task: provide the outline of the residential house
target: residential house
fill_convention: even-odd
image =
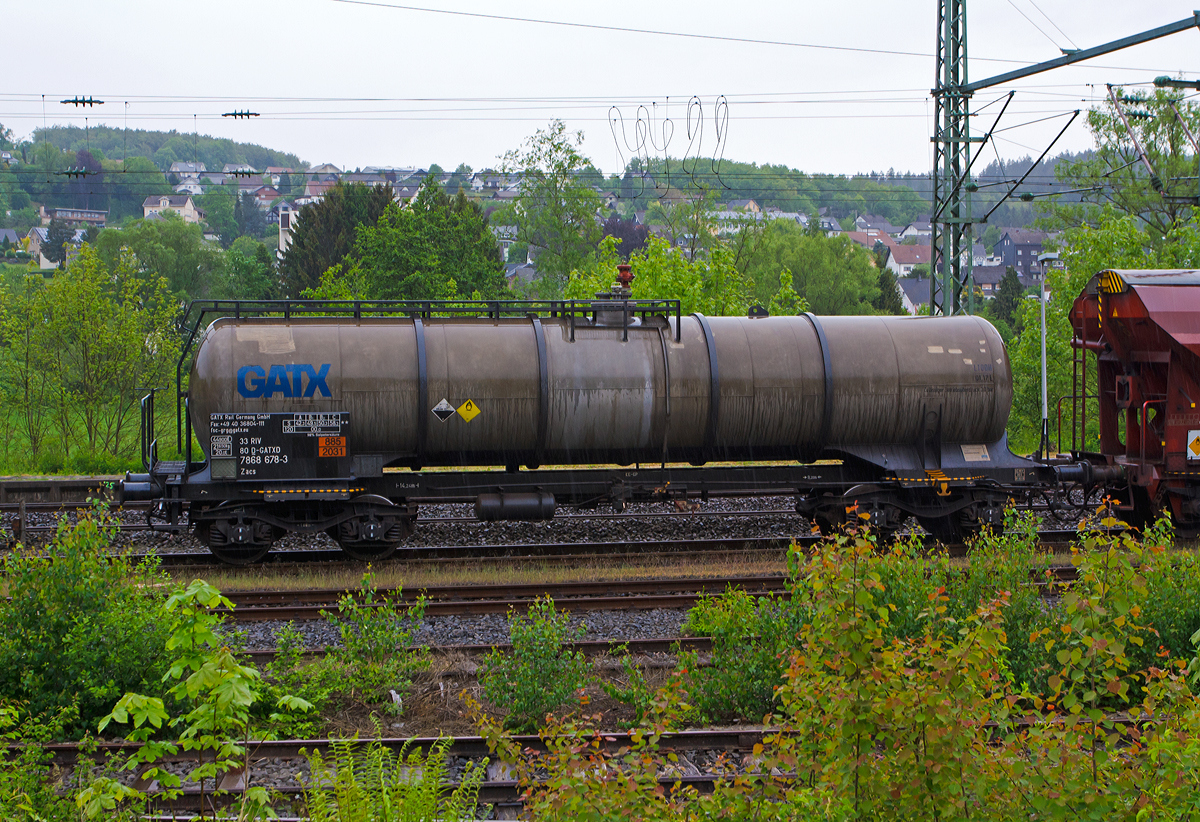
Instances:
[[[191,180],[180,183],[172,188],[178,194],[189,194],[194,196],[198,196],[203,193],[203,186],[198,182]]]
[[[271,186],[279,187],[280,182],[283,174],[291,175],[295,170],[291,168],[277,167],[268,166],[264,171],[263,176],[264,180],[269,182]]]
[[[251,165],[243,163],[226,163],[221,172],[227,175],[246,176],[256,175],[259,173]]]
[[[193,179],[199,181],[206,171],[206,167],[204,163],[185,161],[177,161],[172,163],[167,174],[175,174],[180,180]]]
[[[413,167],[371,166],[361,168],[361,173],[373,174],[377,174],[385,176],[391,175],[398,179],[403,179],[418,174],[424,175],[427,170]]]
[[[48,225],[52,219],[56,219],[75,225],[83,224],[104,227],[107,222],[108,210],[85,209],[62,207],[52,207],[50,208],[40,208],[42,225]]]
[[[278,225],[280,221],[280,216],[283,211],[296,211],[297,207],[293,204],[285,200],[272,205],[267,211],[265,218],[268,225]]]
[[[842,229],[835,217],[819,214],[818,219],[819,227],[828,235],[832,235],[842,233]]]
[[[520,285],[526,285],[538,277],[538,271],[533,263],[526,261],[526,262],[505,263],[505,278],[510,288]]]
[[[195,206],[191,194],[176,194],[174,195],[153,195],[145,199],[143,203],[143,218],[149,218],[159,216],[168,211],[176,211],[188,223],[199,224],[204,218],[204,212]]]
[[[344,184],[359,183],[370,186],[380,186],[387,185],[389,182],[383,174],[373,173],[354,172],[341,175],[340,179]]]
[[[269,210],[273,202],[281,197],[280,192],[273,187],[260,185],[250,192],[253,197],[258,208],[263,211]]]
[[[902,301],[906,311],[913,315],[919,314],[923,306],[928,306],[930,298],[930,277],[922,278],[901,278],[896,281],[904,294]]]
[[[32,258],[38,261],[39,269],[51,269],[56,267],[57,263],[46,258],[42,253],[44,247],[48,240],[49,229],[45,227],[32,227],[27,234],[28,244],[27,251]],[[77,249],[83,244],[86,229],[79,228],[75,230],[70,242],[70,247],[68,251],[68,259],[74,256]]]
[[[1007,267],[1001,264],[973,266],[971,274],[975,287],[987,298],[994,297],[1001,279],[1004,277]]]
[[[309,169],[308,173],[312,175],[324,176],[325,175],[341,175],[341,169],[332,164],[326,163]]]
[[[857,217],[855,221],[855,226],[858,231],[863,232],[871,230],[876,230],[889,235],[894,236],[899,234],[901,229],[893,225],[885,218],[878,215],[865,214]]]
[[[7,165],[19,165],[19,160],[10,151],[4,150],[0,152],[0,164]]]
[[[1044,241],[1048,235],[1044,232],[1020,228],[1005,229],[1000,239],[993,248],[993,255],[998,257],[1004,266],[1013,266],[1021,275],[1041,274],[1041,268],[1038,262],[1038,256],[1042,253]]]
[[[756,213],[761,213],[762,210],[754,199],[737,199],[735,200],[730,200],[727,205],[727,209],[732,211],[737,210]]]
[[[932,235],[932,223],[927,219],[919,219],[906,225],[898,234],[898,238],[902,240],[912,238],[930,238]]]
[[[501,247],[504,261],[507,262],[509,249],[514,242],[516,242],[518,234],[518,226],[514,225],[502,225],[490,224],[489,228],[495,236]]]
[[[338,183],[338,177],[333,174],[324,174],[313,178],[306,182],[304,192],[304,197],[323,197],[326,192]]]
[[[877,229],[869,229],[865,231],[842,232],[847,238],[873,252],[877,244],[882,244],[885,248],[892,249],[900,247],[891,236]]]
[[[807,227],[808,223],[808,217],[804,213],[796,212],[785,212],[777,208],[769,208],[765,214],[766,219],[773,220],[777,220],[792,221],[803,227]]]
[[[285,254],[290,246],[292,233],[299,218],[300,212],[298,207],[285,201],[272,208],[272,212],[276,215],[276,219],[278,223],[278,256]],[[271,222],[270,214],[267,222]]]
[[[418,180],[411,178],[408,180],[393,185],[393,198],[398,204],[403,205],[415,198],[421,189],[422,183]]]
[[[885,265],[897,278],[908,277],[912,273],[914,266],[922,264],[928,265],[930,261],[930,247],[926,245],[895,245],[890,247]]]

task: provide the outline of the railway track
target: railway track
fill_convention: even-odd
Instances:
[[[675,540],[632,540],[556,543],[515,543],[404,547],[387,560],[377,561],[375,565],[411,561],[456,561],[465,559],[494,558],[516,559],[521,558],[572,561],[604,556],[633,558],[656,554],[682,556],[690,554],[698,556],[720,552],[738,553],[784,551],[794,542],[798,547],[807,548],[817,545],[824,537],[807,533],[793,537],[708,538]],[[348,559],[340,549],[319,549],[272,551],[259,565],[281,565],[319,563],[341,563],[360,567],[363,563]],[[166,552],[157,554],[164,567],[227,567],[208,554],[196,552]],[[1039,540],[1047,547],[1068,546],[1078,538],[1076,530],[1049,529],[1039,532]]]
[[[400,605],[413,604],[423,597],[425,616],[463,616],[506,613],[527,608],[537,597],[548,596],[553,599],[556,609],[575,612],[668,609],[689,608],[705,595],[719,595],[732,586],[754,595],[788,595],[786,576],[772,574],[747,576],[520,584],[418,586],[401,590],[377,589],[377,595]],[[234,592],[225,594],[234,604],[234,609],[226,612],[236,621],[247,622],[322,619],[324,613],[336,610],[338,601],[348,593],[343,589],[311,589],[303,590]],[[1029,583],[1043,588],[1046,594],[1053,585],[1072,583],[1078,578],[1074,566],[1056,565],[1037,571]],[[371,608],[394,607],[381,601],[363,607]]]
[[[755,594],[784,592],[786,579],[779,575],[553,583],[481,585],[434,585],[409,588],[400,591],[380,589],[377,594],[411,605],[423,596],[426,616],[502,614],[514,609],[525,609],[537,597],[550,596],[559,610],[581,611],[672,608],[690,608],[701,596],[720,594],[728,587],[734,586]],[[239,621],[320,619],[323,612],[336,609],[338,602],[347,592],[340,588],[289,591],[255,591],[225,594],[236,605],[231,615]],[[379,602],[369,607],[389,607]]]
[[[664,734],[659,741],[659,751],[683,756],[690,752],[717,754],[749,753],[772,730],[747,728],[679,731]],[[246,744],[253,783],[255,767],[282,760],[296,761],[299,771],[303,761],[301,750],[318,751],[327,756],[335,739],[251,741]],[[507,768],[492,766],[479,794],[478,802],[517,810],[522,804],[522,786],[515,780],[502,778],[509,775]],[[175,799],[155,795],[158,785],[140,779],[134,786],[151,794],[151,809],[158,813],[196,812],[204,808],[198,785],[185,788],[183,795]],[[478,761],[486,757],[493,758],[483,737],[456,737],[445,752],[447,757]],[[666,789],[679,782],[709,792],[722,773],[708,773],[695,775],[664,775],[659,781]],[[57,766],[71,768],[80,758],[80,745],[73,743],[50,743],[43,746]],[[398,753],[403,749],[428,751],[438,740],[433,737],[383,738],[376,741],[383,747]],[[91,757],[105,758],[126,756],[136,750],[138,745],[125,742],[99,743]],[[600,744],[610,754],[633,744],[633,735],[625,730],[603,733]],[[217,801],[225,804],[233,800],[245,787],[241,771],[228,773],[216,787],[232,793]],[[283,802],[294,805],[302,800],[304,789],[296,785],[279,785],[271,788]],[[512,737],[523,749],[545,750],[542,740],[534,735]],[[195,764],[195,753],[183,752],[160,760],[160,764]],[[208,787],[206,798],[211,799],[212,787]]]

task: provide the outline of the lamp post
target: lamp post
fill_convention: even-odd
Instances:
[[[1041,335],[1040,342],[1041,364],[1041,383],[1042,415],[1041,436],[1038,452],[1038,459],[1049,458],[1048,412],[1047,365],[1046,342],[1046,305],[1047,293],[1045,285],[1045,276],[1047,268],[1056,265],[1060,256],[1056,253],[1045,253],[1038,256],[1039,268],[1039,292]]]

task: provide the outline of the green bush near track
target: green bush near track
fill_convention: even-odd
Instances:
[[[0,700],[22,704],[25,715],[51,716],[71,707],[74,716],[63,727],[70,737],[95,730],[97,722],[126,691],[162,694],[165,689],[161,680],[170,662],[164,648],[170,624],[163,610],[169,581],[153,560],[136,561],[126,556],[112,556],[105,510],[82,511],[77,526],[62,524],[44,556],[19,550],[4,557],[3,572],[8,596],[0,601]]]

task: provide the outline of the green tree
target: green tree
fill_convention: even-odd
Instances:
[[[235,240],[225,255],[224,277],[220,288],[215,289],[221,298],[236,299],[273,299],[278,291],[277,276],[272,252],[267,246],[248,236],[241,236]]]
[[[41,254],[51,261],[60,264],[64,263],[68,255],[67,247],[72,241],[75,233],[73,228],[64,221],[54,217],[47,228],[47,238],[41,248]]]
[[[355,246],[343,266],[335,267],[312,294],[328,298],[407,299],[496,298],[506,293],[500,245],[489,229],[481,207],[461,191],[451,199],[430,176],[416,198],[407,208],[391,204],[375,225],[360,225]]]
[[[1088,125],[1096,145],[1095,150],[1077,160],[1059,163],[1055,170],[1060,181],[1069,188],[1087,189],[1079,203],[1055,203],[1048,200],[1045,208],[1053,228],[1097,224],[1104,206],[1137,219],[1154,242],[1161,242],[1174,226],[1191,218],[1192,204],[1185,199],[1197,196],[1196,159],[1192,154],[1191,143],[1176,113],[1184,120],[1193,135],[1200,133],[1200,107],[1176,90],[1158,89],[1151,93],[1118,91],[1118,99],[1133,131],[1155,173],[1153,178],[1145,167],[1135,145],[1110,100],[1088,112]]]
[[[1018,307],[1024,298],[1025,290],[1021,283],[1018,275],[1014,268],[1009,266],[999,283],[992,307],[997,317],[1010,325],[1013,323]]]
[[[129,156],[119,167],[118,173],[109,176],[115,182],[115,192],[110,201],[109,225],[116,225],[128,217],[142,218],[143,214],[143,203],[147,197],[172,194],[172,188],[167,183],[166,178],[152,160],[144,156]]]
[[[688,196],[676,191],[673,196],[665,196],[650,205],[646,212],[647,224],[659,226],[665,231],[665,237],[671,245],[682,248],[689,257],[694,257],[714,247],[718,242],[719,229],[714,213],[716,205],[715,191],[700,191]],[[736,233],[742,240],[758,232],[751,224],[742,224]]]
[[[358,183],[338,184],[329,189],[320,201],[302,207],[296,220],[290,245],[282,260],[280,271],[286,296],[296,297],[306,289],[315,288],[326,271],[343,260],[353,248],[358,225],[374,226],[392,201],[392,194],[389,188]]]
[[[768,307],[769,313],[773,316],[796,316],[807,312],[808,308],[807,301],[796,293],[793,287],[793,276],[789,270],[785,269],[779,275],[779,290],[771,299]]]
[[[234,206],[234,219],[238,227],[239,235],[260,238],[265,234],[266,226],[265,215],[259,207],[255,198],[250,192],[241,192]]]
[[[880,267],[878,278],[878,295],[872,302],[873,307],[880,313],[891,315],[902,315],[906,313],[903,305],[897,280],[892,271],[886,268]]]
[[[222,246],[228,248],[239,235],[239,228],[234,213],[234,198],[222,187],[209,184],[205,192],[197,198],[197,204],[205,213],[205,220],[210,230],[217,234]]]
[[[51,310],[46,318],[48,334],[53,341],[53,367],[61,390],[57,410],[65,450],[71,434],[71,420],[77,417],[82,424],[88,449],[94,454],[103,449],[114,456],[120,455],[139,397],[138,388],[166,383],[179,346],[174,324],[176,308],[163,278],[145,278],[135,269],[135,260],[127,253],[112,270],[92,247],[85,244],[63,273],[51,280],[46,295]]]
[[[48,317],[53,312],[44,277],[40,273],[28,275],[19,287],[14,287],[0,302],[0,368],[0,399],[9,421],[8,413],[15,412],[33,459],[39,455],[47,438],[55,401],[61,394],[53,358],[54,344],[49,331]]]
[[[760,303],[767,303],[778,288],[780,272],[787,269],[795,276],[794,290],[807,300],[813,312],[819,314],[875,314],[873,303],[879,295],[879,272],[874,266],[870,252],[842,236],[827,237],[808,232],[792,221],[773,220],[763,227],[761,238],[747,256],[744,268],[754,283],[753,298]]]
[[[501,166],[505,172],[520,174],[521,186],[516,203],[519,230],[518,238],[533,250],[540,279],[540,288],[546,297],[561,294],[571,271],[581,266],[594,252],[602,234],[596,216],[602,204],[600,196],[579,174],[592,164],[578,149],[583,140],[582,132],[568,133],[563,122],[555,120],[527,140],[520,149],[506,152]]]
[[[281,173],[279,183],[277,189],[282,197],[290,199],[295,195],[294,187],[291,176],[287,171]]]
[[[95,246],[109,269],[116,269],[118,265],[125,264],[146,281],[156,281],[159,276],[165,277],[171,291],[183,298],[197,299],[209,297],[213,290],[213,283],[219,279],[224,260],[220,250],[205,242],[199,225],[187,223],[176,212],[168,211],[161,215],[161,219],[136,221],[124,229],[111,229],[104,231]]]
[[[986,251],[990,253],[995,244],[1003,237],[997,225],[989,224],[983,234],[980,242],[984,247]],[[928,238],[923,238],[923,243],[928,244]]]
[[[680,299],[683,312],[698,312],[713,316],[739,316],[746,314],[751,298],[751,284],[734,263],[733,254],[727,246],[718,246],[709,257],[690,258],[679,249],[673,248],[663,239],[651,236],[645,247],[630,256],[629,261],[635,278],[632,287],[634,299]],[[602,240],[597,255],[585,267],[572,272],[564,296],[573,299],[590,299],[596,292],[608,290],[615,278],[617,265],[623,261],[617,250],[619,241],[610,235]]]

